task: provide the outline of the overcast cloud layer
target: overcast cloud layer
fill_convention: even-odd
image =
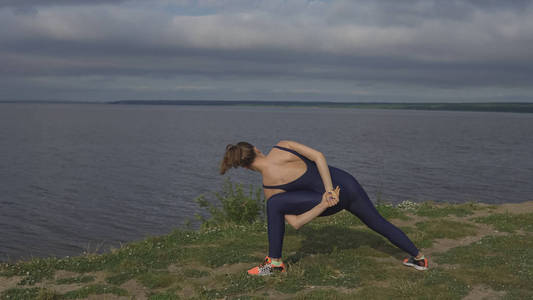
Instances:
[[[360,102],[375,101],[427,102],[436,101],[533,101],[533,1],[462,0],[434,1],[401,0],[315,1],[293,0],[207,0],[199,1],[177,0],[136,1],[102,0],[73,1],[63,0],[0,0],[0,100],[48,100],[103,101],[126,99],[288,100],[311,100]]]

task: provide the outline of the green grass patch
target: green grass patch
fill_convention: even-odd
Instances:
[[[81,288],[77,290],[71,291],[63,294],[61,299],[73,299],[86,298],[90,295],[98,294],[96,295],[105,294],[112,294],[120,296],[127,296],[128,292],[124,289],[113,286],[102,284],[92,284]]]
[[[56,280],[56,284],[67,284],[82,283],[86,283],[91,282],[95,280],[95,276],[83,275],[81,276],[74,277],[68,278],[64,278]]]
[[[51,279],[56,270],[66,270],[81,273],[104,270],[114,273],[127,273],[133,275],[144,273],[151,269],[166,268],[169,264],[174,262],[185,255],[183,245],[188,245],[195,244],[196,238],[201,234],[194,232],[176,230],[169,235],[158,237],[150,237],[145,240],[130,243],[123,247],[101,255],[92,254],[75,257],[59,258],[38,258],[27,261],[21,261],[14,263],[9,263],[4,265],[0,274],[3,276],[24,276],[20,284],[31,285],[41,281],[46,278]]]
[[[432,238],[427,234],[423,231],[418,229],[418,228],[407,226],[401,226],[400,228],[409,238],[416,246],[416,247],[420,249],[424,248],[431,247],[433,243],[433,238]]]
[[[175,300],[180,299],[179,295],[176,293],[182,289],[180,286],[173,286],[165,291],[157,292],[151,292],[148,298],[150,300]]]
[[[246,245],[246,241],[242,240],[236,240],[233,242],[226,242],[219,246],[213,247],[204,247],[197,249],[191,250],[191,254],[190,258],[201,263],[206,266],[211,267],[219,267],[225,264],[232,264],[242,262],[257,262],[257,257],[249,253],[253,251],[265,251],[266,247],[264,244],[262,247],[257,247],[253,245]]]
[[[19,285],[32,285],[39,282],[45,278],[51,279],[55,271],[54,268],[57,258],[37,258],[27,261],[21,261],[17,263],[13,264],[5,264],[1,273],[0,271],[0,275],[8,277],[15,276],[23,276],[22,280],[19,283]]]
[[[248,275],[245,271],[237,274],[228,274],[217,276],[215,279],[221,287],[211,289],[204,286],[197,287],[197,293],[202,297],[208,298],[208,299],[229,297],[242,294],[253,292],[264,287],[266,283],[266,279],[262,277]]]
[[[101,255],[92,254],[75,257],[57,258],[38,258],[27,261],[21,261],[14,263],[8,263],[3,265],[0,275],[9,277],[12,276],[24,276],[20,284],[29,285],[39,282],[46,278],[51,279],[56,270],[66,270],[81,273],[104,270],[118,274],[129,274],[118,276],[113,283],[118,283],[119,279],[131,278],[138,274],[142,274],[152,269],[158,269],[165,268],[170,264],[187,255],[187,248],[183,247],[198,244],[200,233],[198,232],[175,230],[169,235],[158,237],[150,237],[145,240],[130,243],[123,247]]]
[[[148,299],[151,300],[179,300],[180,298],[179,296],[174,293],[166,292],[160,292],[162,293],[157,293],[150,295]]]
[[[300,243],[300,248],[297,252],[297,256],[304,257],[315,254],[329,254],[335,250],[352,249],[356,249],[360,247],[370,247],[379,252],[385,253],[389,255],[394,255],[402,252],[380,235],[367,228],[353,228],[341,226],[314,226],[304,227],[299,232],[302,239]]]
[[[530,236],[518,235],[510,235],[508,236],[486,236],[479,241],[469,245],[454,248],[444,253],[435,255],[434,258],[440,264],[454,264],[454,268],[450,271],[454,277],[465,281],[471,285],[478,284],[485,284],[498,291],[507,291],[510,298],[522,299],[533,298],[533,290],[530,285],[533,281],[533,250],[533,240]]]
[[[415,209],[414,213],[419,216],[431,217],[432,218],[445,217],[449,215],[454,215],[460,217],[465,217],[469,215],[473,214],[474,210],[479,209],[479,205],[471,202],[462,204],[443,204],[437,205],[432,202],[424,202]]]
[[[406,215],[404,210],[401,209],[390,204],[377,204],[376,207],[379,213],[386,219],[394,219],[409,220],[410,218]]]
[[[343,210],[333,215],[322,217],[317,218],[312,221],[313,224],[327,225],[350,226],[356,227],[357,226],[365,226],[358,217],[345,210]],[[409,220],[409,217],[405,213],[405,211],[401,209],[390,204],[377,204],[376,208],[383,217],[387,219],[394,219]]]
[[[121,272],[122,273],[115,274],[105,278],[105,281],[110,284],[116,285],[120,285],[133,278],[134,278],[134,274]]]
[[[283,293],[290,294],[302,291],[310,286],[318,287],[322,286],[327,287],[333,286],[347,288],[356,288],[369,282],[383,277],[388,271],[389,264],[384,264],[369,258],[358,256],[354,249],[336,249],[328,254],[320,254],[304,257],[290,264],[286,275],[273,278],[269,283],[273,288]]]
[[[198,278],[207,276],[210,274],[209,272],[195,269],[185,269],[183,272],[184,276],[190,278]]]
[[[138,275],[137,278],[143,285],[151,289],[162,288],[168,287],[178,279],[177,276],[165,271],[150,271],[152,272],[147,272],[143,274]]]
[[[477,230],[477,226],[467,223],[443,219],[433,219],[435,220],[417,222],[414,227],[399,227],[413,242],[418,248],[424,248],[431,247],[435,239],[440,239],[445,238],[452,239],[456,239],[476,234]]]
[[[470,289],[467,283],[454,277],[448,272],[440,268],[434,268],[425,272],[421,272],[407,268],[399,263],[382,262],[369,258],[360,257],[351,250],[339,250],[325,257],[319,256],[301,262],[300,269],[284,278],[273,287],[284,293],[297,293],[296,299],[399,299],[461,299],[468,294]],[[334,286],[353,289],[355,292],[340,292],[330,289]],[[311,292],[307,292],[310,286],[314,286],[315,290]],[[321,262],[327,266],[323,268],[317,267]],[[320,289],[321,285],[325,289]]]
[[[352,294],[348,294],[339,292],[333,289],[318,289],[320,290],[316,290],[300,295],[296,296],[295,299],[300,300],[321,300],[325,299],[340,300],[348,300],[355,299],[355,296]]]
[[[417,228],[425,233],[429,238],[434,239],[446,238],[455,239],[477,234],[476,233],[477,226],[468,223],[460,222],[450,220],[446,220],[438,219],[440,220],[435,220],[419,222],[415,224]]]
[[[497,230],[502,231],[509,232],[513,232],[520,229],[526,231],[533,232],[533,213],[514,214],[507,212],[500,214],[495,214],[483,217],[473,218],[475,222],[493,225]]]
[[[36,299],[37,296],[40,290],[40,288],[12,288],[5,291],[0,295],[0,299],[4,300],[5,299],[16,299],[27,300],[25,299],[31,300]]]
[[[144,240],[130,243],[122,247],[101,255],[91,254],[76,257],[56,258],[36,258],[29,261],[23,261],[2,264],[0,268],[0,275],[8,277],[15,276],[22,276],[21,285],[31,285],[46,279],[52,279],[56,270],[64,270],[82,273],[104,270],[113,274],[105,280],[109,283],[118,285],[130,279],[154,269],[163,269],[178,261],[198,261],[208,266],[215,267],[228,263],[233,263],[246,261],[255,262],[258,258],[250,253],[257,251],[265,251],[267,247],[266,230],[265,224],[254,223],[249,225],[227,225],[202,231],[193,231],[175,230],[168,235],[157,237],[150,237]]]
[[[467,295],[470,289],[468,285],[463,281],[456,278],[444,270],[436,268],[437,269],[431,269],[422,274],[421,278],[414,279],[410,278],[399,280],[391,280],[391,285],[390,287],[378,292],[378,295],[366,295],[371,299],[383,299],[383,296],[394,295],[393,298],[404,299],[462,299]]]
[[[31,288],[12,288],[5,291],[0,294],[0,299],[3,300],[53,300],[62,299],[59,294],[52,290],[45,288],[40,288],[35,287]]]
[[[333,215],[322,217],[315,218],[311,223],[306,224],[303,228],[312,224],[328,225],[351,226],[359,226],[364,225],[360,220],[360,219],[353,215],[349,211],[343,210]]]

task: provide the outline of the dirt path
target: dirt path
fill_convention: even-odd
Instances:
[[[462,299],[465,300],[476,300],[480,299],[487,300],[497,299],[501,299],[505,296],[506,292],[504,291],[496,291],[487,286],[483,285],[475,285],[467,296]]]

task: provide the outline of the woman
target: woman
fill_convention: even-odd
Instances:
[[[261,173],[262,177],[264,192],[267,202],[269,253],[264,262],[248,271],[250,275],[269,275],[275,272],[286,272],[286,267],[281,259],[281,253],[286,221],[297,230],[317,216],[327,216],[345,209],[356,216],[371,229],[382,235],[399,248],[411,255],[404,260],[403,264],[421,270],[426,270],[428,266],[428,261],[403,232],[383,218],[376,209],[361,186],[352,175],[338,168],[327,165],[325,157],[321,152],[295,141],[281,140],[266,156],[254,146],[246,142],[240,142],[236,145],[228,144],[225,155],[220,167],[220,174],[224,174],[231,167],[236,168],[240,166]]]

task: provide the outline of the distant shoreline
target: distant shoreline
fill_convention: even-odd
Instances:
[[[81,102],[65,101],[0,101],[0,103],[28,103],[51,104],[100,104],[143,105],[201,105],[230,106],[251,106],[292,107],[313,107],[336,108],[352,108],[375,109],[392,109],[425,110],[454,111],[500,112],[529,113],[533,113],[533,102],[516,102],[510,103],[494,102],[472,103],[451,103],[447,102],[431,103],[392,103],[388,102],[370,103],[346,102],[332,102],[322,101],[318,102],[306,101],[236,101],[214,100],[117,100],[119,101],[96,102],[91,102],[85,101]]]

